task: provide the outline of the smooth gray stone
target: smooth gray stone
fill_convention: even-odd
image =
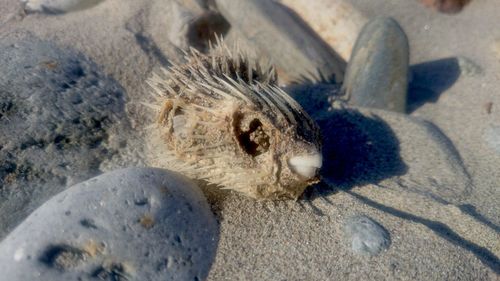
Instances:
[[[358,216],[354,216],[347,219],[344,226],[344,232],[353,252],[362,255],[376,256],[383,250],[389,249],[390,243],[390,234],[385,228],[369,217],[362,215]]]
[[[349,62],[347,68],[343,88],[348,98],[351,105],[381,109],[405,113],[406,111],[409,68],[409,48],[407,36],[396,21],[391,18],[377,18],[365,24],[356,42]]]
[[[273,1],[263,0],[215,0],[216,6],[220,12],[239,33],[249,42],[251,46],[257,49],[257,55],[260,59],[264,57],[277,67],[278,73],[287,77],[287,81],[302,80],[309,80],[318,81],[324,79],[342,82],[346,63],[332,50],[298,17],[285,7]]]
[[[24,5],[25,11],[30,12],[40,12],[48,14],[59,14],[81,10],[87,9],[92,7],[105,0],[20,0]]]
[[[96,64],[70,48],[61,48],[51,43],[26,35],[13,35],[0,39],[0,211],[0,239],[42,203],[65,188],[100,173],[100,164],[119,155],[118,151],[127,148],[127,134],[129,127],[124,106],[125,94],[123,88],[113,79],[102,73]]]
[[[105,174],[76,185],[53,197],[34,212],[0,243],[0,264],[2,268],[1,279],[14,281],[35,280],[152,280],[205,280],[214,258],[218,240],[218,225],[203,194],[194,183],[182,175],[165,170],[149,168],[129,168]]]

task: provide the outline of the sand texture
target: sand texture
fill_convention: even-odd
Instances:
[[[500,271],[500,6],[497,0],[474,0],[458,14],[446,15],[425,7],[418,1],[364,0],[346,0],[369,20],[379,16],[390,16],[397,20],[408,37],[410,49],[410,67],[407,114],[362,108],[327,111],[327,94],[296,98],[319,124],[327,142],[325,161],[329,161],[323,173],[325,182],[307,191],[299,201],[257,201],[231,191],[221,191],[211,186],[204,186],[203,190],[219,222],[220,232],[216,255],[207,280],[498,280]],[[109,130],[111,140],[118,135],[127,139],[127,146],[99,162],[96,171],[102,172],[143,164],[144,127],[149,124],[148,109],[139,103],[151,100],[145,81],[157,67],[183,62],[182,49],[197,43],[189,35],[189,26],[207,9],[203,0],[106,0],[85,9],[53,14],[24,12],[18,0],[0,0],[0,43],[21,41],[28,36],[50,43],[83,57],[123,89],[125,130]],[[384,241],[384,250],[373,256],[354,253],[345,226],[354,216],[365,215],[377,222],[389,233],[389,241]],[[250,36],[235,29],[228,32],[231,38]],[[9,212],[7,205],[9,197],[0,199],[0,211]]]

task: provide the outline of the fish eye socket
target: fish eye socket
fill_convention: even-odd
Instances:
[[[264,129],[262,122],[259,119],[255,118],[248,124],[247,128],[242,128],[241,125],[236,128],[235,127],[236,137],[241,148],[250,156],[255,157],[264,153],[268,151],[270,146],[270,138]]]

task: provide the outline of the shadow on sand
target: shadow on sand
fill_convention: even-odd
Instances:
[[[413,78],[409,85],[408,89],[407,112],[411,113],[424,104],[430,102],[435,103],[443,92],[452,86],[458,79],[461,73],[457,58],[451,57],[428,62],[426,62],[411,66],[410,70],[413,74]]]
[[[356,185],[375,184],[385,179],[406,174],[407,168],[400,155],[399,141],[390,127],[381,119],[375,115],[368,117],[354,110],[341,110],[332,112],[329,118],[317,121],[323,134],[323,152],[324,162],[322,171],[327,182],[342,189],[349,189]]]
[[[369,184],[377,184],[381,181],[396,176],[404,175],[408,169],[400,155],[399,141],[390,127],[380,118],[376,116],[366,116],[354,110],[339,110],[332,113],[330,117],[326,119],[318,120],[323,135],[324,143],[323,151],[324,159],[322,171],[323,181],[314,187],[307,190],[302,198],[302,202],[312,207],[315,213],[323,215],[322,211],[311,203],[315,198],[320,197],[330,203],[327,195],[337,192],[346,192],[364,204],[401,219],[421,224],[442,238],[474,255],[496,273],[500,273],[500,260],[489,250],[463,238],[443,222],[435,221],[414,215],[374,201],[351,190],[355,186]],[[460,209],[488,227],[498,231],[498,226],[490,222],[475,210],[474,206],[468,205],[459,205]],[[442,204],[450,204],[443,200]],[[431,196],[428,200],[435,200]]]
[[[347,190],[346,192],[362,202],[362,203],[399,218],[423,225],[432,231],[437,235],[445,239],[451,243],[473,254],[487,266],[492,269],[495,273],[500,274],[500,260],[489,250],[465,239],[460,236],[444,223],[427,219],[384,205],[351,191]]]

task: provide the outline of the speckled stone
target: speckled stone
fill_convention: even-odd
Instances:
[[[353,252],[357,254],[373,256],[377,255],[382,251],[388,249],[390,245],[390,233],[381,225],[369,217],[363,215],[359,215],[348,218],[344,226],[344,231],[348,242]]]
[[[74,186],[55,196],[40,207],[0,243],[0,263],[2,267],[2,280],[145,280],[205,280],[214,257],[218,239],[218,225],[202,193],[193,182],[181,175],[161,169],[143,168],[129,168],[105,174]]]
[[[118,156],[120,150],[125,150],[128,146],[127,132],[130,128],[125,110],[125,91],[117,81],[102,73],[99,66],[81,54],[69,48],[62,48],[50,42],[41,40],[31,35],[22,34],[3,37],[0,43],[0,142],[0,239],[43,202],[67,187],[87,179],[100,173],[102,163]]]

